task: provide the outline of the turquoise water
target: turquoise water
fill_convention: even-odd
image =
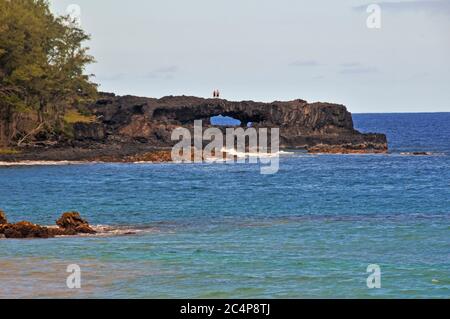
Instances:
[[[0,208],[6,211],[10,221],[30,220],[36,223],[51,224],[63,211],[77,210],[92,223],[138,230],[137,235],[39,240],[0,240],[0,297],[72,297],[163,298],[168,297],[201,298],[239,298],[262,297],[284,298],[321,297],[392,297],[399,298],[450,297],[450,113],[435,114],[400,114],[354,115],[355,124],[361,131],[387,132],[392,153],[388,155],[309,155],[299,152],[281,156],[279,173],[272,175],[261,175],[257,164],[96,164],[60,166],[0,167]],[[66,286],[66,266],[77,263],[82,269],[82,289],[69,290]],[[378,264],[381,268],[381,289],[367,289],[368,264]],[[401,153],[413,151],[431,151],[432,156],[409,156]]]

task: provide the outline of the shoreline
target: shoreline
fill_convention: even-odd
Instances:
[[[147,153],[131,157],[102,159],[67,160],[27,159],[23,159],[1,160],[0,156],[0,167],[29,166],[60,166],[83,165],[108,164],[192,164],[196,162],[187,162],[181,163],[172,161],[172,159],[167,157],[170,155],[170,151],[169,154],[165,153],[164,157],[159,157],[154,153]],[[410,157],[443,156],[443,153],[427,152],[374,152],[372,153],[364,152],[297,152],[294,150],[281,150],[279,155],[289,155],[300,154],[313,157],[318,156],[395,156]],[[204,158],[202,163],[216,163],[225,162],[225,159],[215,158]],[[247,155],[238,157],[255,157],[255,155]],[[271,154],[269,157],[273,157]]]

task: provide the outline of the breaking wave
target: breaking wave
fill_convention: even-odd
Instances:
[[[261,158],[261,157],[265,158],[270,157],[278,157],[281,155],[289,155],[294,154],[294,152],[280,151],[273,153],[252,152],[240,152],[234,149],[229,149],[223,148],[222,147],[221,152],[229,154],[233,156],[237,156],[238,158],[257,157]]]
[[[0,166],[57,166],[70,165],[74,165],[87,164],[94,163],[96,162],[78,161],[33,161],[26,160],[22,161],[12,162],[0,161]]]
[[[156,233],[160,231],[154,226],[121,226],[99,225],[91,225],[91,228],[97,232],[94,234],[80,234],[73,236],[65,236],[67,235],[59,236],[55,237],[107,237],[124,236],[128,236],[141,234],[146,233]],[[45,227],[52,228],[57,228],[57,226],[54,225],[50,226]]]

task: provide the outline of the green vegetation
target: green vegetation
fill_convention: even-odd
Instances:
[[[96,122],[96,116],[92,115],[86,115],[82,114],[77,110],[67,110],[64,116],[64,121],[69,124],[80,123],[92,123]]]
[[[0,148],[0,155],[13,155],[18,154],[21,152],[19,151],[14,149],[8,148]]]
[[[68,16],[55,17],[50,11],[48,2],[44,0],[0,0],[0,144],[19,144],[24,141],[32,138],[43,131],[51,134],[62,131],[66,123],[71,123],[78,118],[82,121],[91,121],[92,117],[82,115],[72,111],[65,115],[66,112],[93,100],[97,93],[95,84],[90,81],[90,76],[85,74],[85,67],[95,61],[87,52],[88,48],[83,46],[84,41],[89,40],[89,36]],[[28,120],[32,119],[34,128],[27,131],[21,131],[19,122],[24,115]]]

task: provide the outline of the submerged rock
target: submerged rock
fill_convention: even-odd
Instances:
[[[402,152],[401,155],[416,156],[429,156],[434,154],[430,152],[419,151],[415,151],[417,152]]]

